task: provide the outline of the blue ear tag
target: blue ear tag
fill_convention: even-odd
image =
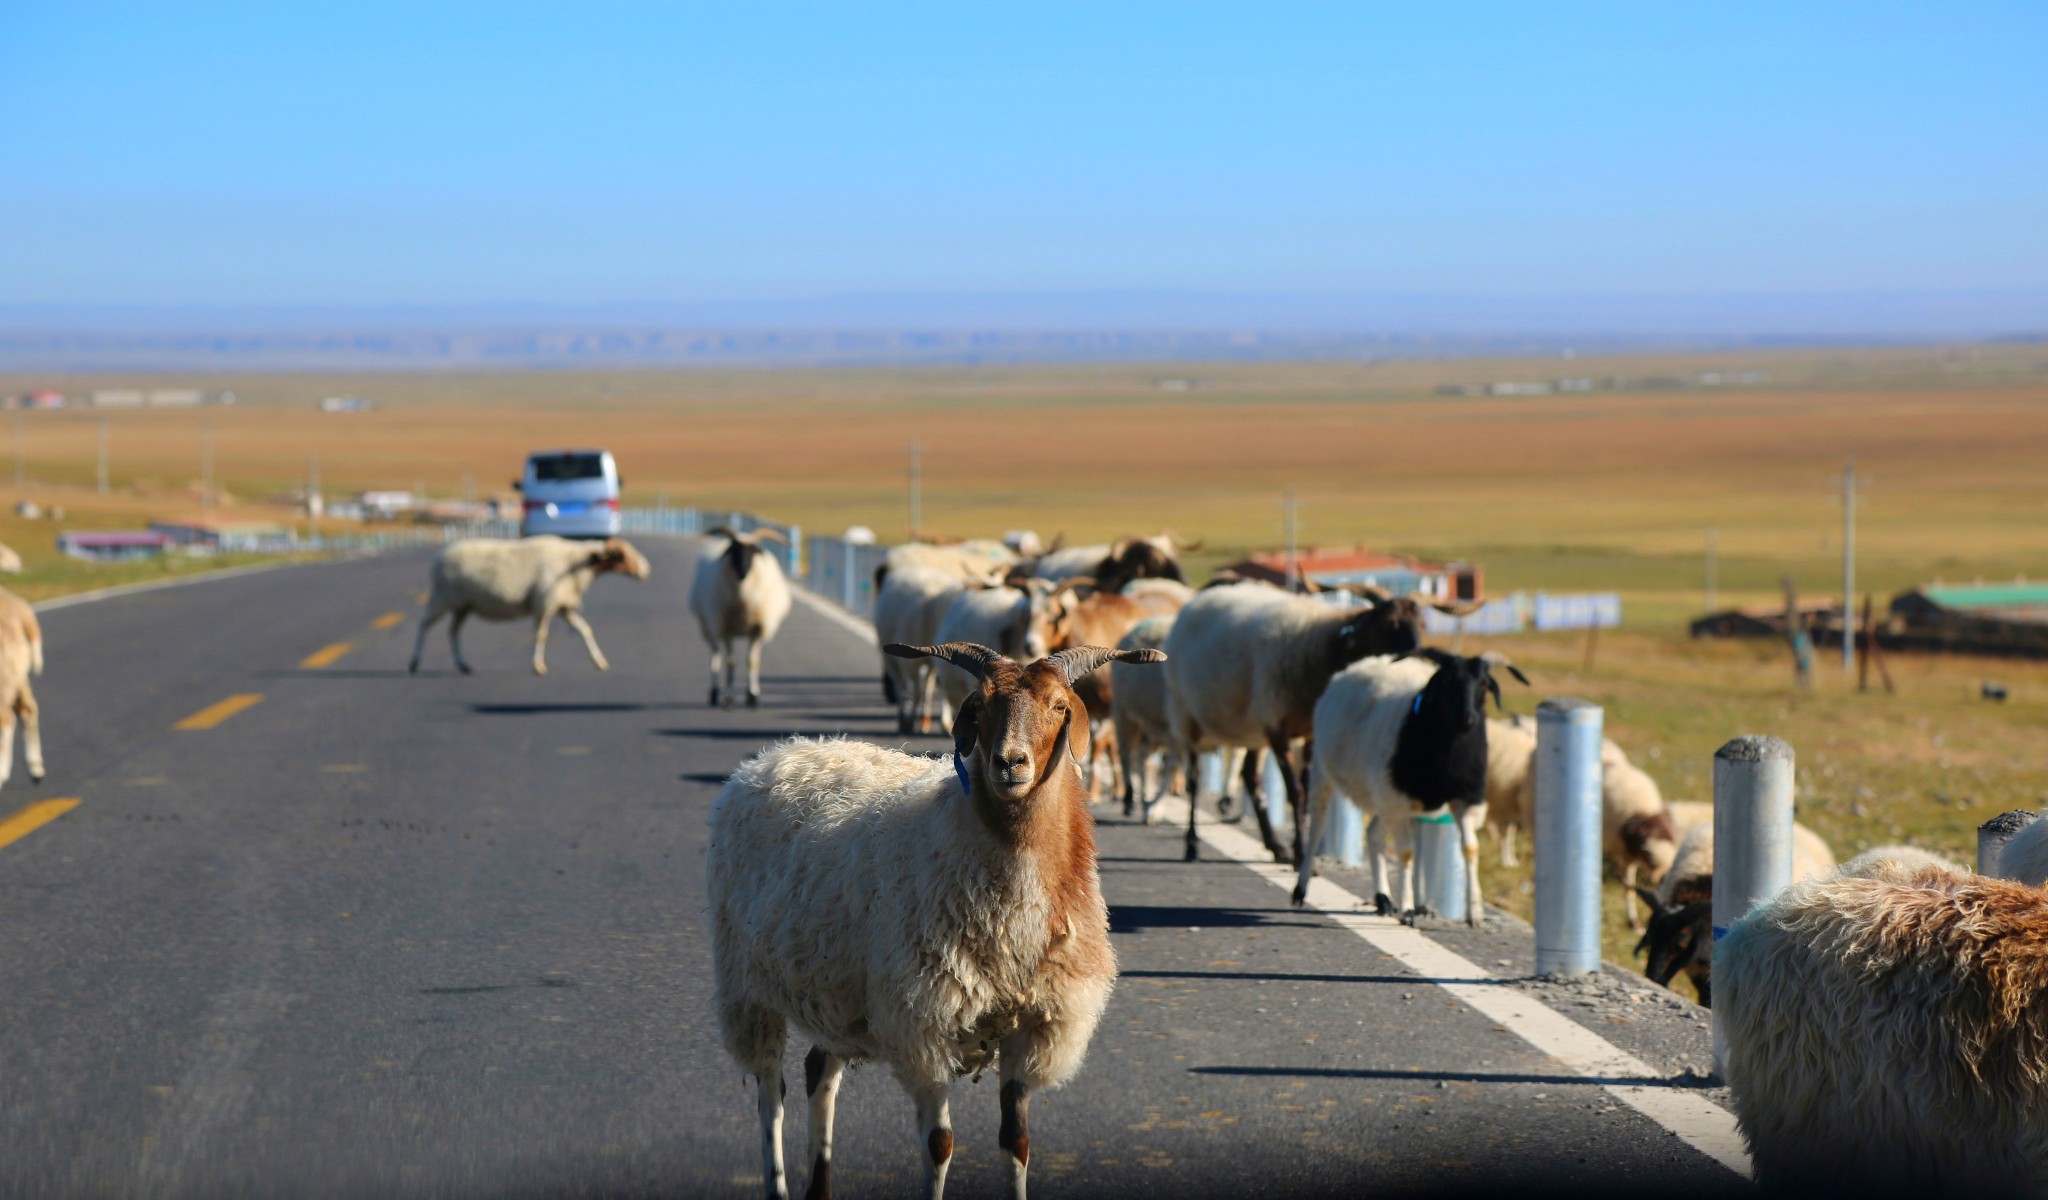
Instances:
[[[1418,692],[1415,696],[1411,709],[1411,714],[1419,714],[1423,703],[1423,693]]]
[[[967,770],[957,748],[955,749],[952,759],[954,770],[964,796],[971,792],[969,777]]]

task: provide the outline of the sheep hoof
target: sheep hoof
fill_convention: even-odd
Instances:
[[[30,772],[30,777],[32,784],[40,786],[43,782],[45,777],[44,772],[40,769],[32,769]]]
[[[760,705],[760,697],[758,693],[749,693],[746,700],[746,707],[750,709],[757,709]]]
[[[407,673],[416,675],[418,673],[419,665],[418,660],[410,662]]]
[[[1195,841],[1191,840],[1186,843],[1184,850],[1184,862],[1194,862],[1199,861],[1199,854],[1198,847]]]
[[[471,668],[466,663],[458,663],[458,668],[461,674],[465,675],[469,675],[473,673]],[[540,671],[539,673],[544,673],[544,671]]]
[[[1307,883],[1298,883],[1291,896],[1291,901],[1294,907],[1299,908],[1304,907],[1306,902]]]
[[[718,688],[714,687],[709,692],[708,706],[715,708],[719,706],[720,697]]]
[[[1374,907],[1376,914],[1383,917],[1394,915],[1395,907],[1389,896],[1384,893],[1376,893],[1374,899]]]

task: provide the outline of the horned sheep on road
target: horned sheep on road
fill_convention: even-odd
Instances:
[[[644,581],[651,573],[646,559],[629,543],[616,537],[599,542],[577,541],[551,535],[515,539],[472,539],[455,542],[442,551],[431,568],[431,592],[418,631],[409,670],[418,672],[427,631],[444,616],[451,618],[450,645],[456,666],[465,674],[472,672],[461,652],[459,631],[471,614],[493,622],[527,618],[535,620],[534,674],[546,675],[545,654],[549,622],[558,614],[579,634],[600,671],[609,667],[580,608],[591,583],[600,575],[617,572]]]
[[[784,1197],[782,1058],[791,1025],[814,1042],[805,1062],[813,1195],[829,1195],[835,1099],[845,1065],[866,1060],[886,1065],[915,1102],[928,1197],[940,1197],[954,1147],[947,1095],[953,1078],[994,1066],[1000,1074],[1001,1134],[1013,1196],[1023,1198],[1029,1153],[1028,1100],[1034,1091],[1059,1085],[1076,1073],[1112,990],[1116,968],[1079,763],[1087,756],[1088,726],[1071,684],[1109,661],[1157,661],[1159,654],[1076,646],[1027,666],[980,645],[889,646],[891,655],[935,657],[974,678],[975,688],[959,714],[951,763],[845,740],[793,739],[756,755],[731,777],[711,809],[708,861],[716,1007],[727,1049],[755,1081],[767,1194]]]

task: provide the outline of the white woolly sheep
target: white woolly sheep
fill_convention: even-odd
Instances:
[[[409,670],[417,673],[427,632],[443,616],[451,617],[450,643],[454,661],[464,675],[471,671],[461,652],[459,630],[469,615],[495,621],[529,618],[535,620],[534,674],[546,675],[545,654],[549,623],[558,614],[581,636],[597,668],[608,671],[608,664],[580,608],[587,590],[599,575],[616,571],[644,581],[651,573],[646,559],[625,540],[614,537],[595,543],[550,536],[536,536],[518,539],[468,539],[448,545],[432,564],[430,597],[418,631]]]
[[[1711,818],[1685,833],[1672,864],[1654,892],[1638,885],[1634,890],[1649,906],[1650,914],[1646,929],[1635,950],[1646,955],[1645,975],[1665,987],[1682,970],[1692,982],[1701,1006],[1711,1006],[1711,979],[1714,944],[1712,938],[1712,900],[1714,865],[1714,830]],[[1834,854],[1824,841],[1803,825],[1793,825],[1792,881],[1796,882],[1828,872],[1836,866]]]
[[[1122,779],[1124,816],[1134,816],[1142,803],[1144,821],[1150,824],[1156,804],[1179,765],[1171,755],[1172,742],[1168,720],[1167,681],[1164,673],[1121,662],[1109,666],[1112,681],[1111,708]],[[1162,650],[1176,617],[1172,614],[1147,617],[1139,622],[1117,643],[1118,650]],[[1154,755],[1163,757],[1159,788],[1148,787],[1146,778]]]
[[[1771,1194],[1945,1197],[2048,1195],[2048,897],[2034,887],[1945,868],[1881,859],[1791,887],[1732,925],[1717,948],[1715,973],[1733,1107],[1762,1188]]]
[[[0,544],[0,573],[11,574],[21,574],[24,570],[24,564],[18,552],[4,544]]]
[[[1002,654],[1028,664],[1046,656],[1050,647],[1054,584],[1017,574],[1008,584],[991,587],[970,586],[954,597],[938,627],[933,641],[938,644],[961,642],[990,646]],[[939,690],[949,708],[956,711],[973,689],[973,678],[966,669],[936,668]]]
[[[1496,834],[1501,864],[1507,868],[1519,865],[1516,844],[1520,828],[1533,819],[1534,761],[1536,738],[1533,722],[1520,715],[1501,719],[1489,719],[1487,735],[1486,824]]]
[[[693,577],[689,602],[710,651],[710,705],[717,708],[721,701],[721,673],[726,704],[731,702],[736,661],[733,644],[742,638],[748,641],[746,706],[758,707],[760,700],[760,666],[763,647],[775,637],[791,606],[791,595],[779,559],[760,548],[762,540],[787,541],[778,530],[764,528],[748,535],[720,526],[709,531],[709,537],[726,539],[722,546],[714,542],[704,549]]]
[[[43,671],[43,644],[39,624],[31,605],[10,591],[0,588],[0,786],[11,777],[15,728],[18,720],[23,732],[25,761],[31,780],[40,782],[45,774],[39,723],[39,708],[29,680]]]
[[[732,776],[711,809],[708,857],[717,1010],[727,1049],[756,1082],[767,1193],[784,1197],[781,1062],[790,1025],[815,1042],[805,1062],[810,1121],[811,1195],[828,1195],[835,1096],[845,1064],[870,1059],[886,1065],[914,1100],[926,1161],[927,1195],[941,1196],[953,1146],[947,1095],[952,1078],[996,1064],[1000,1073],[1001,1145],[1008,1155],[1013,1197],[1025,1196],[1029,1096],[1076,1073],[1117,974],[1079,764],[1086,757],[1087,724],[1070,684],[1110,660],[1157,661],[1159,654],[1077,646],[1027,666],[978,645],[891,646],[892,655],[932,655],[974,676],[977,686],[958,718],[954,761],[942,763],[853,741],[797,738],[758,754]]]
[[[1421,608],[1412,598],[1388,599],[1348,610],[1253,581],[1203,589],[1182,611],[1168,636],[1169,719],[1176,761],[1187,764],[1192,790],[1194,754],[1207,749],[1271,749],[1280,767],[1294,824],[1292,855],[1279,842],[1260,796],[1254,757],[1246,756],[1245,781],[1264,844],[1277,861],[1300,861],[1306,852],[1304,801],[1291,744],[1311,733],[1314,708],[1332,674],[1368,655],[1406,652],[1420,646]],[[1191,797],[1185,857],[1193,862],[1199,854],[1195,823],[1198,806]]]
[[[1999,851],[1996,875],[2037,887],[2048,884],[2048,813],[2011,836]]]
[[[934,644],[937,631],[953,601],[971,585],[956,563],[943,568],[907,566],[888,573],[877,595],[874,620],[879,643]],[[940,710],[937,683],[938,664],[930,659],[908,660],[885,654],[881,658],[885,697],[897,708],[899,733],[928,732],[935,717],[950,725],[950,707]]]
[[[1414,914],[1412,815],[1448,807],[1458,827],[1465,862],[1469,925],[1483,923],[1484,907],[1478,872],[1477,830],[1485,819],[1489,729],[1484,710],[1489,695],[1500,704],[1500,688],[1492,673],[1498,666],[1526,685],[1523,673],[1497,654],[1466,658],[1428,647],[1409,655],[1366,658],[1334,676],[1313,710],[1317,755],[1310,786],[1308,844],[1319,843],[1332,797],[1340,790],[1360,803],[1368,815],[1367,844],[1378,912]],[[1402,863],[1397,903],[1389,891],[1386,874],[1386,836],[1391,832]],[[1313,856],[1303,856],[1293,902],[1303,904],[1314,872]]]
[[[1081,576],[1093,578],[1104,591],[1119,592],[1135,578],[1162,578],[1182,582],[1186,581],[1178,557],[1179,551],[1200,549],[1202,541],[1187,541],[1167,530],[1153,537],[1126,536],[1109,545],[1092,545],[1054,549],[1040,556],[1032,565],[1032,573],[1039,578],[1055,581]]]

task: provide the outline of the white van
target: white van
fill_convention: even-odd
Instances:
[[[621,482],[612,453],[604,450],[558,450],[530,453],[522,477],[512,485],[523,494],[522,535],[550,534],[569,537],[601,538],[617,535],[621,530],[620,501]]]

